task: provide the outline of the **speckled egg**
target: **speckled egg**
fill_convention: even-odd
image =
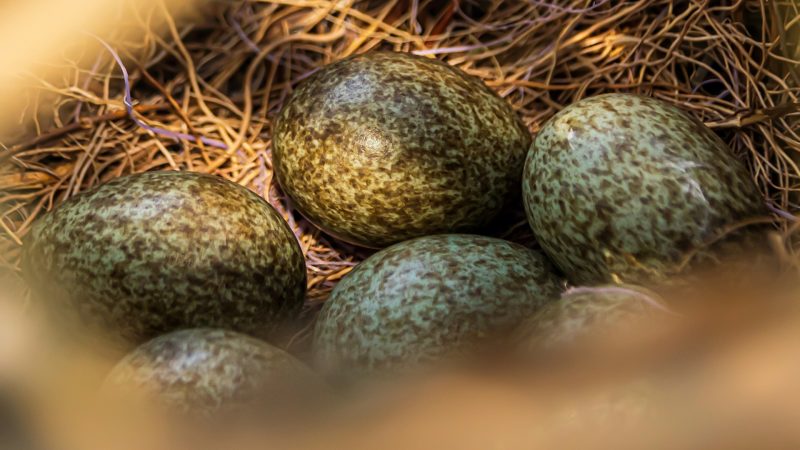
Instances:
[[[163,335],[138,347],[115,366],[105,381],[103,392],[110,398],[120,398],[135,404],[142,401],[178,412],[207,416],[253,406],[276,407],[280,405],[255,405],[284,398],[285,388],[293,388],[296,394],[303,389],[309,391],[323,384],[301,363],[285,352],[257,339],[230,331],[211,329],[187,329]]]
[[[468,344],[494,331],[513,326],[546,303],[558,297],[561,284],[546,259],[540,254],[517,244],[494,238],[471,235],[436,235],[412,240],[394,245],[371,256],[341,280],[322,309],[316,326],[314,344],[315,357],[324,369],[356,373],[407,368],[438,359],[466,348]]]
[[[481,229],[496,215],[511,194],[517,192],[526,153],[531,139],[528,131],[508,104],[476,78],[442,62],[405,53],[374,52],[352,57],[324,67],[299,86],[282,110],[274,128],[273,157],[277,179],[298,208],[311,222],[340,239],[363,246],[379,248],[411,238],[438,233]]]
[[[217,327],[257,334],[268,331],[280,320],[298,313],[304,299],[306,274],[303,255],[294,235],[278,213],[262,198],[243,187],[219,177],[186,172],[151,172],[118,178],[68,200],[36,222],[25,239],[23,259],[24,271],[37,296],[51,305],[54,312],[134,344],[175,329],[194,327]]]
[[[761,196],[744,166],[718,136],[700,122],[674,106],[647,97],[625,94],[608,94],[585,99],[562,110],[543,126],[528,154],[523,179],[523,193],[528,220],[544,250],[575,284],[595,284],[611,281],[638,284],[663,281],[678,271],[684,254],[716,237],[723,228],[764,212]]]
[[[564,293],[559,300],[549,303],[523,322],[517,333],[523,350],[535,350],[555,348],[585,339],[624,331],[633,327],[644,325],[674,314],[660,298],[657,294],[639,287],[610,285],[606,286],[573,288]]]

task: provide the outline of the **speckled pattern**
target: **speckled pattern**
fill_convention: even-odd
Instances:
[[[255,402],[277,386],[285,386],[285,382],[299,383],[303,379],[313,380],[313,376],[307,368],[285,352],[257,339],[230,331],[210,329],[188,329],[166,334],[144,344],[127,355],[109,374],[103,388],[109,394],[131,394],[183,413],[209,415],[246,406]]]
[[[523,192],[528,220],[544,250],[575,284],[593,284],[616,280],[636,284],[662,281],[676,270],[676,264],[686,252],[714,237],[722,227],[762,213],[764,209],[761,197],[744,166],[711,130],[679,109],[655,99],[627,94],[609,94],[589,98],[567,107],[546,123],[537,136],[527,158],[523,180]]]
[[[370,257],[341,280],[320,313],[315,332],[314,352],[317,360],[324,369],[358,372],[379,369],[394,369],[434,360],[496,329],[512,326],[548,302],[557,298],[560,290],[559,281],[546,259],[540,254],[519,245],[498,239],[471,235],[437,235],[404,242],[385,249]]]
[[[118,178],[69,200],[36,222],[24,243],[24,272],[38,296],[60,307],[55,312],[76,314],[81,321],[133,343],[138,343],[165,332],[188,327],[217,327],[258,334],[267,330],[278,320],[299,312],[304,299],[306,274],[303,255],[293,234],[280,216],[266,201],[243,187],[219,177],[186,172],[152,172]]]
[[[612,285],[588,288],[584,287],[572,289],[564,293],[560,299],[546,305],[524,322],[519,328],[518,335],[524,349],[533,350],[558,347],[562,345],[567,345],[584,338],[621,330],[631,325],[644,323],[659,316],[663,317],[672,314],[661,299],[654,293],[642,288]]]
[[[308,220],[340,239],[365,246],[378,248],[414,237],[443,232],[477,230],[493,218],[511,193],[517,191],[526,152],[531,140],[529,133],[509,105],[480,81],[444,63],[403,53],[374,52],[337,62],[322,69],[299,86],[283,109],[275,125],[273,157],[278,181]]]

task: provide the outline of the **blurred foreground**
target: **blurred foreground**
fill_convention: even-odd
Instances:
[[[21,241],[34,218],[72,195],[125,173],[166,169],[212,172],[247,186],[271,201],[284,215],[300,239],[309,269],[309,311],[323,301],[332,287],[365,253],[331,241],[294,213],[275,185],[269,156],[271,120],[294,85],[323,64],[353,53],[384,47],[436,56],[483,79],[512,103],[533,132],[556,110],[582,97],[611,90],[638,92],[683,105],[716,130],[749,165],[765,196],[786,210],[796,209],[797,98],[796,42],[784,42],[797,2],[746,2],[709,8],[704,4],[665,1],[611,2],[568,2],[570,7],[554,7],[548,2],[507,2],[501,9],[480,2],[384,2],[303,1],[220,3],[203,20],[179,20],[192,2],[167,2],[172,16],[157,2],[81,1],[6,2],[0,15],[0,136],[12,136],[0,153],[0,266],[14,271]],[[779,279],[761,273],[754,264],[748,269],[696,284],[694,292],[673,293],[676,315],[670,323],[605,340],[597,339],[555,354],[518,354],[504,344],[486,350],[480,358],[413,377],[352,387],[303,409],[193,423],[159,412],[102,403],[97,390],[120,355],[92,337],[66,338],[42,322],[11,276],[0,286],[0,448],[12,450],[353,449],[590,449],[623,448],[708,449],[799,448],[800,311],[795,269]],[[167,140],[135,125],[124,114],[118,66],[86,31],[106,37],[128,63],[142,119],[153,125],[223,140],[230,149],[206,148],[196,142]],[[790,214],[773,248],[784,266],[797,268],[796,221]],[[519,210],[499,225],[502,236],[525,243],[532,240]]]
[[[667,322],[603,339],[590,339],[552,353],[513,352],[507,347],[490,348],[482,357],[395,380],[373,380],[338,390],[333,398],[305,399],[307,408],[283,407],[266,415],[242,415],[195,421],[176,417],[157,409],[134,408],[127,404],[102,402],[99,385],[118,356],[101,348],[78,348],[38,326],[30,314],[20,315],[11,306],[17,304],[3,289],[0,359],[2,415],[10,421],[0,431],[3,448],[107,450],[320,448],[442,449],[531,448],[661,448],[670,449],[795,448],[800,442],[800,409],[798,379],[800,375],[800,311],[794,286],[775,289],[735,283],[743,297],[732,296],[729,290],[711,283],[694,291],[697,297],[682,299],[680,313]]]

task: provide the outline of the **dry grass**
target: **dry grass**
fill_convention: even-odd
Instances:
[[[635,92],[651,95],[687,108],[717,131],[748,164],[764,195],[784,211],[798,211],[800,140],[798,135],[800,76],[797,67],[800,7],[793,1],[558,0],[539,0],[494,2],[475,0],[394,0],[390,1],[318,0],[249,1],[198,3],[198,13],[186,20],[175,21],[166,7],[122,7],[116,32],[102,38],[121,54],[129,71],[138,119],[146,124],[200,138],[170,139],[138,126],[125,114],[121,72],[108,52],[92,38],[81,36],[66,48],[61,59],[46,64],[60,66],[61,78],[29,76],[29,105],[19,125],[22,132],[0,150],[0,265],[15,269],[21,241],[34,218],[80,191],[126,173],[170,169],[215,173],[254,189],[282,212],[300,240],[308,261],[310,305],[322,302],[335,284],[365,253],[326,237],[294,211],[273,180],[270,136],[272,120],[295,85],[319,67],[351,54],[382,48],[416,52],[441,59],[479,77],[514,105],[534,134],[551,114],[578,99],[602,92]],[[527,226],[512,214],[508,235],[525,241]],[[794,250],[779,244],[789,260]],[[783,230],[794,229],[789,216]]]

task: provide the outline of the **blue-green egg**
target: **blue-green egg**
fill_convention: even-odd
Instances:
[[[90,331],[109,335],[127,345],[135,345],[158,335],[181,328],[216,327],[261,335],[298,313],[304,301],[306,276],[304,257],[295,236],[278,212],[262,198],[244,187],[220,177],[187,172],[151,172],[120,177],[71,198],[35,222],[24,243],[23,260],[24,272],[38,299],[49,307],[59,323],[74,323]]]
[[[543,249],[574,284],[589,285],[613,281],[636,284],[660,283],[681,272],[686,254],[716,239],[729,227],[764,212],[763,200],[746,167],[717,135],[698,120],[674,106],[652,98],[627,94],[608,94],[588,98],[567,107],[553,117],[541,128],[528,154],[523,179],[523,194],[528,221]]]
[[[542,254],[517,244],[494,238],[471,235],[436,235],[415,239],[394,245],[371,256],[340,281],[325,304],[319,316],[315,331],[314,350],[317,361],[327,370],[352,372],[400,369],[428,363],[467,350],[469,345],[500,330],[508,329],[558,296],[561,288],[560,281],[549,262]]]
[[[138,347],[122,359],[109,373],[103,387],[103,393],[110,399],[118,399],[133,407],[153,407],[175,413],[205,417],[242,410],[269,410],[288,406],[283,402],[309,398],[302,393],[324,392],[324,385],[306,366],[284,351],[255,338],[226,330],[210,329],[185,329],[160,336]]]
[[[546,305],[523,322],[517,331],[522,350],[534,351],[554,349],[599,338],[603,338],[646,329],[675,314],[656,293],[640,287],[612,285],[570,288],[557,300]]]

